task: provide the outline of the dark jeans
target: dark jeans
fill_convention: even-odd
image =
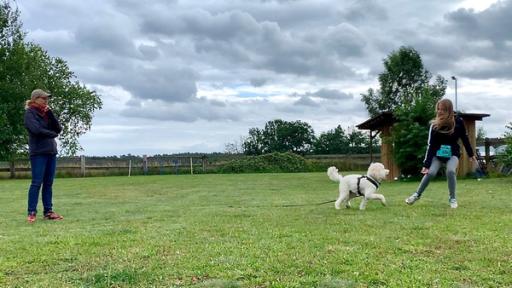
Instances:
[[[40,187],[42,186],[42,200],[44,209],[44,213],[48,212],[52,210],[52,188],[56,167],[56,155],[50,154],[46,154],[42,155],[34,155],[30,157],[31,164],[32,180],[28,193],[28,213],[37,213],[37,207]]]

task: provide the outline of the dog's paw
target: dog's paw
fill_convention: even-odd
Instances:
[[[387,206],[387,204],[386,200],[382,200],[381,202],[383,206]]]

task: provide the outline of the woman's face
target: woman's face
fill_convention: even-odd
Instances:
[[[48,97],[46,96],[41,96],[43,97],[38,97],[34,100],[37,104],[42,105],[47,105],[48,101]]]
[[[437,108],[436,112],[438,116],[440,116],[447,115],[448,113],[448,107],[447,107],[441,103],[439,105],[438,103],[436,110]]]

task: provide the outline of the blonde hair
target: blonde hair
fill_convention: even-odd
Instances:
[[[31,105],[36,103],[35,100],[32,100],[30,99],[26,101],[25,104],[25,109],[29,109]]]
[[[455,116],[452,102],[448,99],[442,99],[437,102],[436,107],[436,118],[432,121],[433,129],[441,133],[448,134],[453,134],[455,127]]]

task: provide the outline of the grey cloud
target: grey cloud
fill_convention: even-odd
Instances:
[[[379,21],[386,21],[388,18],[388,14],[385,6],[380,5],[376,0],[363,0],[351,2],[354,3],[346,9],[341,11],[340,13],[342,17],[352,22],[359,23],[357,22],[368,21],[374,22]]]
[[[254,78],[250,79],[250,82],[252,86],[256,87],[260,87],[264,86],[267,82],[269,80],[262,78]]]
[[[143,45],[141,45],[137,48],[147,61],[152,61],[156,60],[159,57],[160,53],[158,48],[153,46]]]
[[[92,50],[96,51],[100,50],[111,53],[115,55],[121,55],[133,57],[139,55],[136,51],[135,46],[130,36],[124,33],[125,29],[121,29],[121,27],[113,26],[106,22],[94,22],[85,24],[79,27],[76,32],[75,35],[77,41],[82,47],[86,47]]]
[[[326,46],[333,50],[342,57],[355,56],[360,56],[364,54],[363,51],[366,41],[361,33],[354,27],[346,23],[341,24],[336,26],[329,29],[327,34],[325,37]]]
[[[291,95],[293,96],[304,97],[314,97],[326,99],[335,100],[353,99],[353,95],[345,93],[338,90],[323,88],[319,90],[314,92],[307,92],[303,94],[299,94],[295,93]]]
[[[172,61],[167,61],[163,60],[150,66],[136,63],[117,57],[106,58],[95,66],[102,68],[95,70],[86,70],[81,72],[82,77],[92,83],[114,86],[121,86],[132,94],[135,98],[146,99],[161,100],[169,102],[185,102],[193,100],[197,93],[197,74],[193,69],[181,67]]]
[[[302,0],[259,0],[260,2],[265,3],[271,2],[280,3],[285,3],[298,2]]]
[[[247,68],[266,69],[281,73],[327,77],[353,76],[354,72],[349,67],[343,63],[344,57],[359,55],[365,43],[355,28],[345,24],[331,30],[329,35],[324,34],[316,38],[314,43],[308,41],[316,37],[304,37],[283,31],[277,23],[264,21],[259,23],[248,13],[237,11],[233,11],[216,14],[201,10],[195,10],[178,15],[170,20],[163,16],[150,18],[143,25],[143,30],[147,33],[158,34],[162,36],[177,37],[177,42],[184,38],[192,39],[197,53],[208,55],[215,55],[217,60],[222,59],[234,61],[239,65],[243,64]],[[327,42],[326,51],[319,51],[318,47]],[[334,36],[334,41],[330,40]]]
[[[258,33],[259,26],[252,16],[247,13],[239,11],[224,12],[215,15],[205,10],[192,10],[174,15],[170,15],[166,13],[160,13],[150,18],[146,18],[143,22],[141,27],[144,32],[151,33],[158,33],[168,35],[192,35],[195,37],[205,37],[216,40],[221,40],[225,41],[237,37],[237,35],[246,35],[250,37],[254,34]]]
[[[140,118],[157,120],[183,122],[194,122],[199,120],[216,121],[240,121],[240,115],[233,109],[231,109],[225,105],[219,105],[218,101],[213,102],[205,99],[194,99],[196,100],[186,103],[170,103],[152,100],[148,101],[144,100],[140,102],[136,100],[130,103],[130,108],[123,111],[121,115],[132,118]]]
[[[140,67],[136,71],[132,71],[131,81],[125,83],[125,87],[133,93],[136,97],[146,99],[158,99],[171,102],[183,102],[189,101],[194,98],[197,92],[195,73],[189,69],[176,69],[172,68],[162,69],[151,69]]]
[[[481,12],[475,12],[472,10],[464,9],[460,9],[454,12],[447,14],[446,17],[450,24],[449,29],[454,29],[469,39],[488,39],[496,43],[501,43],[512,40],[512,35],[507,27],[512,27],[512,1],[499,1],[487,9]]]
[[[319,104],[312,99],[311,98],[311,97],[306,96],[302,96],[301,98],[294,102],[294,105],[299,106],[305,106],[316,107],[320,106]]]
[[[312,94],[314,95],[314,96],[327,99],[341,100],[344,99],[351,99],[354,97],[350,94],[348,94],[337,90],[331,89],[327,89],[323,88]]]
[[[486,79],[493,78],[510,79],[512,72],[512,63],[508,62],[504,63],[495,62],[490,65],[483,65],[476,67],[471,70],[467,69],[458,73],[462,76],[475,79]]]

